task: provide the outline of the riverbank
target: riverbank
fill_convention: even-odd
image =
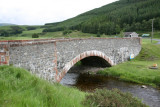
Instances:
[[[0,105],[3,107],[3,106],[7,107],[14,106],[18,107],[29,106],[34,107],[41,106],[50,107],[48,106],[55,107],[71,107],[73,106],[78,107],[82,107],[84,106],[82,103],[84,100],[86,104],[85,107],[90,104],[86,103],[86,101],[88,101],[85,96],[88,95],[94,95],[92,94],[87,94],[84,92],[82,92],[77,89],[63,86],[59,84],[56,84],[50,83],[33,75],[32,75],[27,71],[23,69],[17,68],[10,66],[0,66]],[[142,71],[146,69],[151,70],[147,68],[151,65],[152,65],[153,61],[159,65],[160,65],[160,56],[158,52],[160,47],[157,44],[155,48],[153,44],[147,46],[148,42],[146,40],[143,44],[143,48],[144,48],[142,52],[135,60],[128,62],[100,71],[100,73],[109,76],[115,76],[113,75],[114,73],[116,78],[117,77],[124,80],[134,82],[135,78],[135,77],[139,76],[140,80],[150,80],[149,77],[153,78],[151,85],[155,85],[159,84],[160,83],[159,78],[159,69],[157,70],[141,72],[140,70],[138,74],[135,70],[139,70],[139,67]],[[112,93],[112,94],[117,95],[112,99],[117,99],[112,101],[111,97],[107,98],[107,101],[111,101],[111,103],[117,104],[119,104],[115,102],[120,102],[122,98],[117,93],[109,91],[110,92],[104,95],[106,96]],[[96,102],[98,106],[99,105],[103,99],[102,97],[98,98],[100,102]],[[132,70],[133,66],[134,70],[130,72],[127,73],[128,70]],[[94,103],[95,101],[91,99],[90,103]],[[127,102],[128,104],[133,105],[133,103],[131,103]],[[141,78],[142,74],[144,75],[144,78]],[[158,83],[154,84],[153,84],[153,80],[156,83]],[[118,70],[117,74],[114,72]],[[146,83],[143,81],[141,81],[141,83]],[[153,53],[151,50],[149,49],[153,49]],[[125,70],[127,72],[122,72]],[[124,100],[125,103],[127,99]],[[130,75],[130,79],[128,75]],[[138,83],[138,81],[135,81],[136,82]],[[123,94],[122,97],[124,97]],[[134,103],[136,103],[137,99],[136,101]],[[139,99],[138,102],[140,102]],[[106,104],[105,101],[104,104]],[[129,69],[127,68],[130,67]],[[108,71],[110,70],[111,72]]]
[[[100,105],[104,106],[105,105],[115,105],[121,107],[126,107],[135,105],[136,106],[141,106],[146,107],[146,105],[141,102],[142,101],[134,97],[130,94],[128,93],[124,93],[118,90],[118,89],[110,91],[106,89],[104,90],[98,90],[94,93],[86,93],[78,90],[78,89],[70,87],[63,86],[58,83],[51,83],[49,82],[32,75],[27,71],[21,68],[17,68],[12,66],[0,66],[0,105],[3,107],[12,107],[10,106],[17,107],[68,107],[89,107],[91,106],[96,107]],[[99,100],[92,99],[92,95],[93,96]],[[103,104],[100,102],[103,101]]]
[[[104,105],[113,106],[113,105],[121,107],[129,107],[127,106],[134,107],[138,106],[145,107],[147,106],[141,102],[142,101],[134,97],[130,94],[128,93],[124,93],[118,90],[118,89],[110,91],[106,89],[102,90],[96,90],[96,92],[92,93],[87,93],[77,90],[79,89],[63,86],[58,83],[51,83],[49,82],[32,75],[27,71],[21,68],[17,68],[12,66],[0,66],[0,105],[3,107],[12,107],[10,106],[17,107],[85,107],[90,107],[90,106],[94,107],[98,107],[99,105],[104,106]],[[93,99],[92,95],[93,96],[98,100]]]
[[[109,68],[103,69],[105,70],[101,70],[96,74],[101,74],[103,75],[115,77],[120,79],[121,80],[126,81],[133,82],[141,84],[151,85],[155,87],[160,87],[160,67],[157,68],[159,69],[150,69],[150,67],[154,64],[158,64],[156,65],[160,66],[160,45],[154,44],[156,43],[155,40],[153,45],[152,43],[151,45],[150,40],[145,40],[144,38],[142,45],[142,49],[139,55],[133,60],[119,64],[115,66]]]

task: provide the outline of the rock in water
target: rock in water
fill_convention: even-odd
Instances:
[[[147,86],[143,85],[142,84],[141,88],[147,88]]]

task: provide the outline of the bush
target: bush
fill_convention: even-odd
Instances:
[[[63,30],[63,35],[66,35],[67,33],[66,29],[64,32]]]
[[[100,37],[101,35],[99,31],[97,34],[97,37]]]
[[[18,26],[11,26],[11,34],[21,34],[24,30],[22,27]]]
[[[29,30],[34,30],[38,27],[32,26],[27,26],[26,29]]]
[[[10,32],[6,30],[1,29],[3,30],[1,30],[0,28],[0,36],[8,37]]]
[[[39,38],[39,35],[35,33],[35,34],[32,35],[32,38]]]
[[[124,93],[117,89],[108,90],[106,89],[97,89],[95,92],[95,93],[87,95],[85,100],[84,100],[83,104],[87,106],[87,105],[93,107],[95,106],[98,107],[96,106],[101,107],[147,107],[147,105],[143,104],[141,101],[136,98],[133,97],[132,94],[128,93]]]
[[[63,33],[63,35],[69,34],[73,32],[70,30],[64,30]]]

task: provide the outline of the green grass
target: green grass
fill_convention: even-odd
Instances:
[[[160,31],[155,31],[153,37],[154,38],[160,38]]]
[[[158,64],[160,67],[160,45],[151,44],[149,40],[143,40],[142,49],[139,55],[133,60],[119,64],[110,68],[108,68],[102,71],[99,71],[98,74],[102,74],[104,75],[116,77],[120,79],[121,80],[132,82],[143,84],[146,84],[154,86],[160,86],[160,68],[158,69],[149,69],[154,63]]]
[[[45,33],[43,35],[42,31],[43,29],[41,28],[39,29],[27,31],[23,31],[23,33],[21,34],[8,37],[0,37],[0,40],[25,40],[40,39],[44,39],[59,38],[85,38],[96,37],[97,35],[95,34],[83,33],[80,31],[72,31],[72,33],[65,35],[64,36],[62,31],[55,32],[51,32]],[[37,33],[39,34],[39,38],[32,38],[32,34],[35,34],[33,33]],[[101,37],[109,37],[111,36],[105,35],[101,35]]]
[[[151,39],[149,38],[142,38],[142,44],[144,47],[146,43],[146,46],[152,44],[156,44],[157,42],[158,41],[152,40],[152,42],[151,44]],[[143,48],[143,47],[142,46],[142,48]]]
[[[79,89],[70,88],[63,86],[62,86],[59,84],[52,84],[44,80],[38,78],[32,75],[27,71],[23,69],[17,68],[10,66],[0,66],[0,106],[3,107],[49,107],[82,107],[81,101],[82,102],[83,101],[85,97],[85,93],[78,90]]]
[[[0,26],[0,30],[3,30],[1,29],[6,30],[10,30],[11,28],[11,26],[18,26],[25,30],[26,30],[27,25],[10,25],[8,26]],[[38,25],[37,29],[39,27]]]
[[[23,31],[22,34],[18,35],[21,36],[28,36],[29,35],[30,36],[35,33],[42,33],[43,29],[44,28],[40,28],[40,29],[31,30]]]
[[[64,36],[62,31],[56,32],[49,32],[43,35],[40,35],[41,38],[86,38],[97,37],[97,35],[96,34],[84,33],[80,31],[75,31],[77,30],[73,31],[72,32],[72,33],[65,35]],[[101,35],[101,37],[112,37],[108,35],[103,35],[105,34]]]

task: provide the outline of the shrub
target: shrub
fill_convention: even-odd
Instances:
[[[0,28],[0,36],[3,36],[8,37],[10,32],[6,30],[1,29],[3,30],[1,30]]]
[[[32,38],[39,38],[39,35],[35,33],[35,34],[32,35]]]
[[[22,27],[18,26],[11,26],[11,34],[21,34],[24,30]]]
[[[70,30],[64,30],[63,33],[63,35],[69,34],[73,32]]]
[[[131,95],[133,94],[128,93],[124,93],[117,89],[108,90],[106,89],[97,89],[95,92],[95,93],[87,95],[83,103],[83,104],[87,106],[87,105],[93,107],[97,106],[100,107],[147,107],[147,105],[143,104],[141,101],[136,98]]]
[[[97,37],[100,37],[101,35],[99,31],[97,34]]]
[[[34,30],[38,27],[32,26],[27,26],[26,29],[29,30]]]

